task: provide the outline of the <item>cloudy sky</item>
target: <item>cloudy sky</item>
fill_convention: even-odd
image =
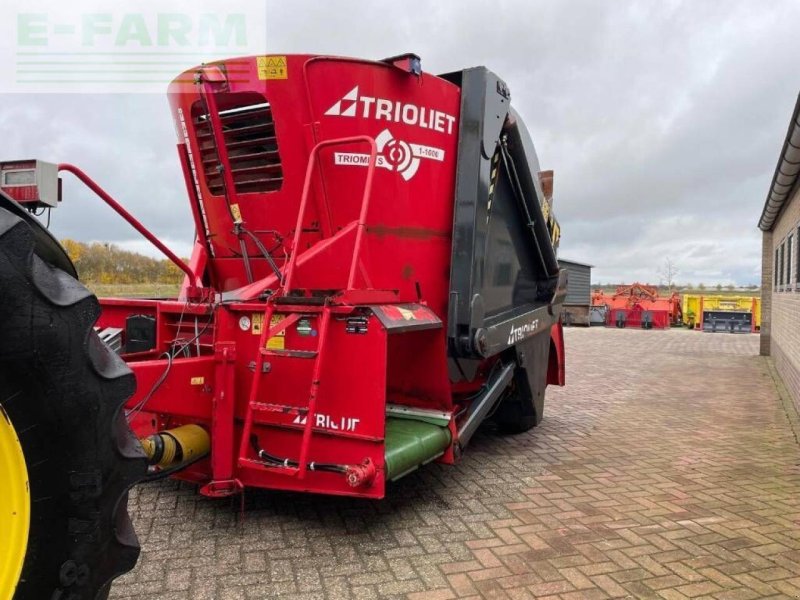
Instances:
[[[796,0],[750,1],[476,1],[358,2],[354,1],[267,2],[265,53],[311,52],[379,58],[410,51],[420,54],[426,71],[443,72],[484,64],[504,78],[511,90],[513,103],[526,120],[544,168],[555,169],[555,205],[563,231],[561,256],[594,264],[594,282],[658,281],[658,271],[667,255],[679,266],[678,282],[751,284],[760,281],[760,237],[756,225],[800,86],[798,73],[800,5]],[[0,127],[3,133],[2,159],[35,157],[55,162],[72,162],[84,168],[176,250],[187,255],[193,235],[165,94],[5,94],[0,95]],[[53,231],[61,238],[110,241],[131,249],[147,250],[136,234],[69,179],[64,186],[65,203],[53,213]],[[5,36],[5,52],[14,51]],[[159,0],[159,11],[171,3]]]

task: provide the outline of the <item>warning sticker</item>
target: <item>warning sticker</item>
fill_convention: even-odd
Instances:
[[[238,224],[242,223],[242,217],[239,205],[235,203],[230,205],[230,211],[233,218],[234,222]]]
[[[410,320],[414,320],[414,315],[412,311],[398,306],[397,309],[400,313],[404,320],[408,321]]]
[[[252,319],[251,317],[252,327],[252,335],[260,335],[262,331],[263,319],[264,316],[263,313],[252,313]]]
[[[285,347],[285,329],[268,340],[266,344],[266,349],[279,350],[283,350]],[[270,327],[274,326],[284,318],[279,315],[275,315],[271,317]]]
[[[264,80],[287,79],[288,75],[288,68],[285,56],[257,56],[258,80]]]

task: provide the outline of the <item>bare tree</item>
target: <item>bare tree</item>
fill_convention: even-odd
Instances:
[[[658,275],[664,284],[669,288],[669,292],[672,293],[675,282],[675,278],[679,272],[677,267],[670,257],[666,257],[663,265],[658,271]]]

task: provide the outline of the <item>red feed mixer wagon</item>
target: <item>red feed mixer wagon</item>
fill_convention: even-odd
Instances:
[[[214,497],[238,494],[248,487],[382,498],[391,482],[432,461],[456,463],[479,425],[491,418],[505,432],[524,432],[542,420],[546,385],[564,385],[564,346],[559,318],[567,281],[556,260],[559,228],[543,192],[535,149],[504,82],[483,66],[437,76],[421,72],[419,56],[410,54],[379,61],[305,55],[236,58],[187,70],[169,85],[169,98],[178,137],[177,147],[196,230],[195,246],[188,264],[177,257],[82,171],[68,163],[57,166],[85,183],[187,273],[178,299],[96,299],[74,280],[75,270],[61,247],[30,214],[4,194],[0,206],[0,266],[3,279],[1,337],[19,341],[0,352],[0,384],[34,401],[2,403],[29,469],[31,502],[48,494],[61,506],[44,531],[33,509],[17,597],[48,597],[57,590],[84,598],[103,597],[111,578],[130,568],[139,552],[124,509],[127,489],[137,481],[169,476],[197,483],[202,494]],[[44,163],[16,161],[33,171],[1,186],[13,194],[15,183],[31,186],[20,199],[36,208],[38,188],[58,189],[56,170]],[[45,477],[29,466],[41,454],[53,455]],[[85,578],[62,575],[68,561],[89,570]],[[30,557],[33,545],[46,543],[55,558]],[[37,423],[38,438],[27,435],[29,423]],[[25,577],[34,567],[42,576]]]

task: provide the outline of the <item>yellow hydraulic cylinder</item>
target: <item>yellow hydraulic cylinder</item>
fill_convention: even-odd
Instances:
[[[210,450],[210,439],[207,431],[201,426],[194,424],[190,424],[154,434],[140,440],[150,464],[163,468],[182,463],[188,463],[195,459],[206,455]]]

